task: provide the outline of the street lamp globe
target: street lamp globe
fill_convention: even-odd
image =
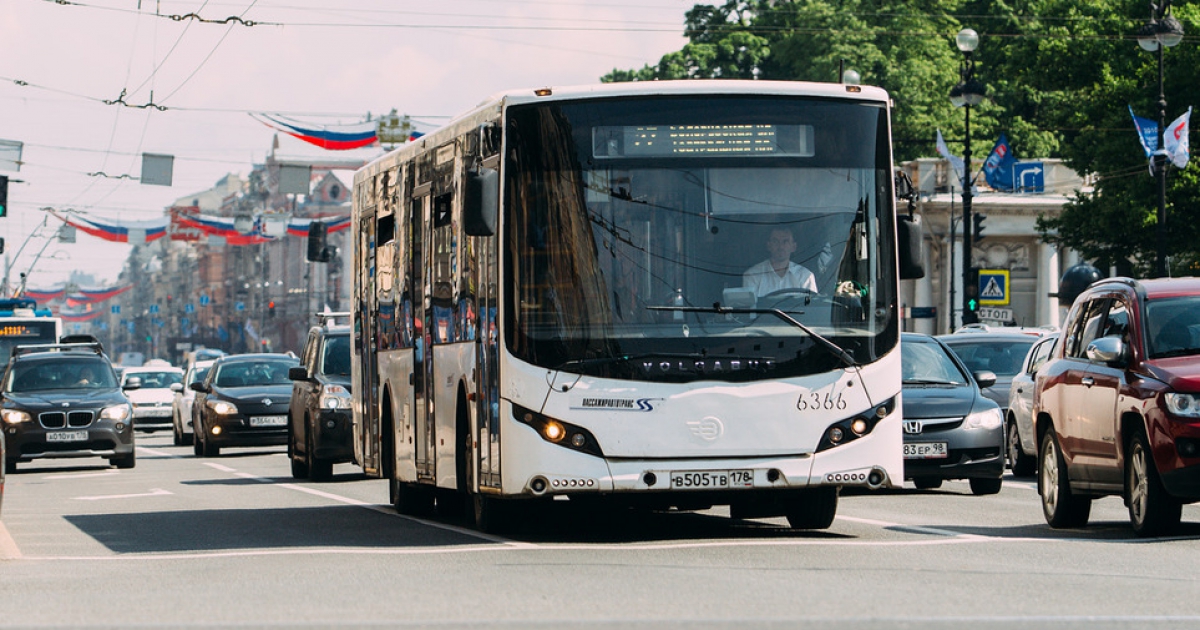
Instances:
[[[1168,48],[1178,45],[1182,40],[1184,33],[1182,25],[1177,19],[1170,15],[1168,15],[1158,21],[1157,40],[1164,46]]]
[[[981,82],[973,78],[965,82],[962,86],[961,92],[963,99],[967,105],[976,106],[983,102],[986,94],[986,86]]]
[[[950,90],[949,98],[952,104],[956,107],[961,107],[966,104],[966,100],[963,94],[963,86],[960,84],[955,86]]]
[[[1147,52],[1153,52],[1157,51],[1159,47],[1158,34],[1158,24],[1154,21],[1149,21],[1140,26],[1135,35],[1135,36],[1140,47]]]
[[[977,47],[979,43],[979,37],[976,31],[969,28],[964,28],[956,36],[956,44],[959,50],[965,53],[973,52]]]

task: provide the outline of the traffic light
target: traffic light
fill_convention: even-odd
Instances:
[[[973,221],[973,242],[979,242],[983,237],[984,226],[983,223],[988,216],[977,213],[973,213],[972,217]]]
[[[327,234],[328,228],[324,222],[313,220],[309,225],[306,259],[311,262],[329,262],[330,258],[327,249]]]
[[[274,300],[268,301],[268,317],[275,317],[276,312],[275,310],[276,306]]]
[[[9,180],[8,176],[0,175],[0,218],[7,216],[8,204],[7,200],[8,194],[8,188]]]
[[[965,298],[965,307],[963,313],[962,320],[964,324],[973,323],[978,322],[977,312],[980,306],[979,301],[979,268],[969,268],[965,276],[963,289]]]

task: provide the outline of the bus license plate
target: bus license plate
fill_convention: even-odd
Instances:
[[[287,426],[287,416],[262,416],[260,417],[250,417],[250,426],[255,427],[264,427]]]
[[[923,459],[946,458],[948,457],[947,443],[910,443],[903,445],[903,457],[906,459]]]
[[[81,431],[68,431],[50,432],[46,434],[46,442],[83,442],[88,440],[88,431],[83,430]]]
[[[705,489],[746,488],[753,487],[753,470],[722,470],[720,471],[674,471],[670,473],[670,489]]]

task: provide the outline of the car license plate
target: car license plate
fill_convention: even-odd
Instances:
[[[705,489],[744,488],[753,487],[753,470],[721,470],[719,471],[673,471],[669,473],[671,489]]]
[[[250,417],[249,422],[251,427],[263,427],[286,426],[287,422],[287,416],[262,416],[258,417]]]
[[[906,459],[923,459],[944,458],[948,457],[947,443],[941,442],[936,443],[907,443],[903,445],[903,457]]]
[[[48,432],[46,435],[46,442],[83,442],[88,440],[88,431],[84,430],[80,431],[66,431]]]

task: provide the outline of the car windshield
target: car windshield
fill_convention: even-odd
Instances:
[[[273,385],[292,384],[288,377],[288,370],[297,362],[273,361],[243,361],[220,366],[215,376],[214,383],[217,387],[243,387]]]
[[[348,335],[326,337],[324,345],[321,362],[321,373],[328,375],[350,375],[350,340]]]
[[[18,393],[52,390],[75,389],[112,389],[117,386],[115,374],[109,365],[102,360],[85,359],[77,360],[45,361],[18,363],[10,369],[4,384],[4,391]]]
[[[1200,296],[1186,296],[1152,300],[1148,300],[1145,308],[1146,330],[1150,349],[1149,358],[1162,358],[1200,354]]]
[[[203,381],[212,366],[206,366],[204,367],[200,367],[194,368],[188,380],[188,384],[195,383]]]
[[[141,379],[143,389],[162,389],[169,388],[171,384],[182,382],[182,374],[174,371],[157,371],[155,372],[148,372],[126,373],[125,379],[136,377]]]
[[[962,385],[966,384],[966,378],[947,353],[938,344],[923,342],[902,342],[901,347],[902,376],[904,384],[945,384]]]
[[[1000,377],[1012,377],[1020,371],[1022,363],[1028,352],[1037,339],[1032,336],[1027,339],[1001,340],[964,339],[946,340],[946,344],[953,350],[972,372],[990,371]]]

